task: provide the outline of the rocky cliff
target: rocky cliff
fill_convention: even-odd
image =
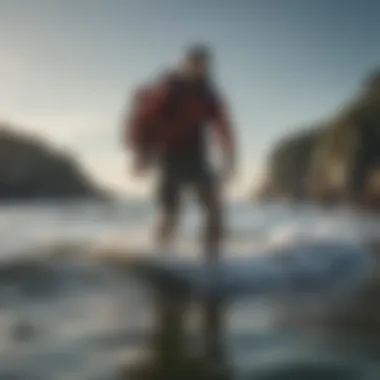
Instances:
[[[292,135],[281,140],[270,153],[267,168],[268,174],[267,179],[259,191],[259,198],[273,199],[278,198],[305,200],[320,203],[328,203],[345,202],[362,206],[379,207],[380,203],[380,72],[376,72],[368,78],[354,100],[323,125],[301,129]]]
[[[6,125],[0,123],[0,201],[17,200],[79,198],[97,198],[103,196],[102,192],[94,185],[81,169],[76,161],[67,154],[55,150],[36,138],[25,136]]]

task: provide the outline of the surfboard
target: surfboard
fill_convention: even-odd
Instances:
[[[245,296],[260,295],[268,296],[288,293],[295,294],[307,294],[315,292],[325,292],[329,293],[338,288],[348,290],[366,278],[370,276],[373,262],[371,252],[362,246],[342,243],[325,242],[325,243],[296,244],[279,251],[254,252],[250,255],[235,257],[231,255],[221,258],[218,262],[205,264],[203,261],[174,255],[162,257],[154,254],[138,255],[128,255],[123,261],[123,268],[133,276],[153,289],[173,295],[199,298],[211,296],[226,299],[234,299]]]

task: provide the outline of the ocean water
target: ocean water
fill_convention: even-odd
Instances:
[[[0,207],[1,266],[0,273],[0,379],[80,379],[84,380],[120,379],[120,370],[149,351],[149,333],[155,326],[153,303],[146,289],[126,274],[114,271],[96,258],[98,253],[104,257],[107,253],[117,251],[120,256],[153,251],[151,235],[155,215],[153,205],[146,201],[120,201],[110,204],[65,202],[58,203],[4,205]],[[322,337],[320,332],[294,326],[287,328],[281,325],[282,314],[286,320],[286,308],[290,307],[293,315],[305,313],[308,296],[303,300],[289,294],[285,304],[279,300],[260,297],[245,298],[230,305],[225,340],[229,359],[238,379],[362,379],[367,380],[380,378],[377,359],[370,355],[357,340],[346,338]],[[251,256],[291,250],[297,247],[328,242],[345,246],[362,246],[379,238],[379,219],[370,215],[359,215],[347,210],[321,210],[305,205],[291,206],[284,204],[260,205],[245,202],[226,204],[227,227],[224,253],[226,257]],[[202,224],[202,214],[190,204],[185,210],[174,255],[199,258],[200,247],[198,238]],[[313,307],[329,307],[324,294]],[[196,341],[200,337],[195,327],[191,334]],[[303,371],[303,377],[294,377],[297,369],[299,375]]]

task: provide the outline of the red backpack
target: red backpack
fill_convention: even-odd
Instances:
[[[154,156],[156,151],[156,147],[165,134],[163,130],[164,126],[149,122],[143,119],[146,112],[146,105],[150,103],[151,86],[143,86],[137,92],[133,100],[132,111],[132,121],[129,125],[128,136],[129,144],[136,154],[146,156]],[[188,94],[187,89],[179,76],[175,74],[171,74],[165,78],[169,87],[170,94],[167,98],[163,111],[164,115],[169,119],[174,118],[181,113],[185,104],[188,99]],[[208,105],[211,111],[214,104],[215,98],[213,89],[209,83],[204,83],[200,89],[199,95]]]

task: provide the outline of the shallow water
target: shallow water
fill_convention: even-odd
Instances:
[[[154,326],[152,303],[148,292],[132,279],[84,256],[76,246],[80,243],[102,250],[117,247],[137,247],[141,249],[151,247],[149,227],[153,220],[153,206],[145,202],[126,203],[111,205],[101,205],[92,203],[3,206],[0,211],[1,256],[3,262],[0,274],[0,379],[116,379],[121,367],[143,354],[149,347],[148,333]],[[275,373],[283,372],[283,379],[297,379],[291,371],[305,363],[316,373],[325,369],[317,378],[350,379],[351,374],[363,380],[380,378],[377,359],[369,356],[356,340],[350,343],[347,337],[328,339],[303,329],[287,330],[274,327],[282,307],[264,297],[260,299],[245,299],[230,306],[228,317],[228,326],[225,339],[230,359],[235,368],[237,378],[280,379]],[[257,206],[249,204],[237,204],[228,206],[229,228],[225,254],[234,256],[290,247],[296,242],[340,241],[353,244],[364,242],[377,237],[378,220],[366,216],[356,216],[344,210],[326,213],[307,207],[292,209],[285,205]],[[190,208],[182,225],[180,243],[177,248],[179,255],[196,255],[199,214]],[[313,378],[304,370],[304,378]],[[195,332],[193,337],[195,341],[199,338]],[[60,251],[55,257],[49,254]]]

